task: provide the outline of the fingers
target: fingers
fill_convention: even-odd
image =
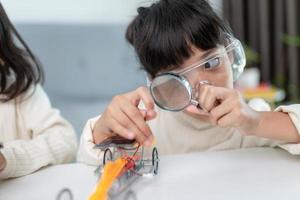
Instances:
[[[227,88],[219,87],[208,85],[201,85],[200,90],[200,94],[198,99],[200,106],[204,108],[208,111],[210,112],[211,110],[220,104],[225,100],[231,97],[231,96],[235,95],[235,90]]]
[[[134,133],[130,131],[122,125],[121,124],[119,121],[113,118],[112,117],[109,121],[110,125],[110,131],[113,131],[111,132],[116,133],[121,136],[128,139],[134,139],[135,137]]]
[[[249,117],[249,113],[245,111],[247,107],[247,105],[244,101],[240,93],[234,89],[218,87],[207,85],[203,85],[200,90],[201,90],[199,100],[199,104],[203,107],[208,110],[210,114],[209,116],[211,123],[220,127],[236,127],[245,126],[245,122]]]
[[[152,131],[146,122],[148,120],[150,120],[156,117],[156,113],[154,110],[154,104],[150,95],[148,91],[144,88],[140,88],[132,92],[121,95],[115,96],[102,116],[106,120],[101,120],[101,122],[99,130],[108,130],[125,138],[130,139],[136,139],[140,143],[146,145],[151,143],[153,139]],[[143,101],[146,107],[146,110],[139,110],[138,105],[141,100]]]
[[[199,89],[199,94],[200,94],[198,99],[200,106],[209,111],[209,117],[212,124],[222,127],[230,127],[228,126],[234,127],[241,126],[244,120],[245,116],[247,117],[247,113],[244,113],[243,111],[247,105],[244,101],[239,92],[233,89],[229,88],[218,87],[210,85],[202,85]]]
[[[140,139],[139,141],[142,142],[144,142],[147,138],[152,136],[152,132],[151,132],[150,128],[146,122],[143,115],[136,106],[126,103],[126,101],[122,101],[124,102],[121,102],[121,107],[120,107],[123,113],[125,113],[129,119],[130,119],[133,124],[138,130],[137,132],[136,130],[137,137],[138,135]],[[139,136],[140,134],[142,136]]]
[[[156,114],[155,110],[151,110],[149,111],[141,109],[140,112],[145,120],[147,121],[151,120],[155,118],[157,114]]]
[[[155,104],[152,98],[148,89],[144,87],[139,87],[139,88],[131,93],[129,98],[132,99],[132,103],[136,106],[138,106],[140,102],[141,101],[142,101],[146,109],[146,116],[144,116],[144,119],[147,121],[155,118],[156,117],[156,113],[154,110],[154,106]]]
[[[135,106],[139,106],[138,105],[141,99],[144,104],[147,111],[154,110],[154,102],[152,98],[148,89],[144,87],[139,87],[139,88],[132,92],[131,95],[132,102]]]
[[[129,119],[127,115],[121,111],[115,113],[117,117],[112,117],[109,122],[109,126],[112,132],[113,132],[125,138],[130,139],[136,139],[140,144],[144,144],[147,140],[152,140],[152,136],[148,137],[139,130],[135,123],[130,119]]]
[[[214,125],[218,125],[219,121],[220,117],[221,118],[232,111],[233,107],[232,109],[232,103],[230,99],[223,101],[222,104],[219,105],[213,108],[210,112],[210,119],[212,124]]]
[[[241,124],[241,120],[238,119],[239,114],[238,116],[235,112],[229,112],[229,113],[225,115],[218,120],[216,125],[219,125],[217,126],[225,128],[228,127],[239,127]]]
[[[139,143],[147,146],[148,145],[152,144],[153,136],[152,131],[146,121],[156,118],[156,113],[154,110],[154,102],[148,90],[144,87],[141,87],[136,90],[125,94],[115,96],[101,117],[101,120],[97,121],[94,127],[96,127],[93,133],[94,139],[99,142],[103,141],[103,134],[107,137],[116,134],[128,139],[136,139]],[[141,100],[144,104],[146,109],[141,111],[138,107]]]

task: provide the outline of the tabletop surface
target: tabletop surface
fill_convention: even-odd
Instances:
[[[208,200],[213,199],[227,199],[231,200],[250,199],[300,199],[300,157],[291,155],[281,149],[263,148],[250,148],[246,149],[212,152],[206,152],[180,155],[164,156],[160,156],[159,170],[158,175],[153,177],[140,177],[129,187],[116,198],[123,199],[125,195],[129,199],[202,199]],[[94,174],[95,167],[77,163],[75,164],[70,164],[48,167],[28,176],[5,181],[0,183],[0,200],[18,200],[22,199],[31,200],[55,200],[59,191],[64,188],[69,188],[72,192],[75,200],[81,200],[86,199],[95,187],[98,177]]]

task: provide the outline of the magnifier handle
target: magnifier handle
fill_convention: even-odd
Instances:
[[[202,110],[208,113],[208,111],[204,108],[202,108],[198,101],[193,99],[191,100],[191,104],[195,106],[200,110]]]

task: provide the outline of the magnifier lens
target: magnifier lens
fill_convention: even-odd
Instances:
[[[191,96],[191,92],[188,84],[187,81],[175,75],[171,74],[165,74],[155,78],[152,83],[150,89],[153,98],[157,105],[163,109],[171,111],[178,111],[182,110],[187,106],[190,104]]]

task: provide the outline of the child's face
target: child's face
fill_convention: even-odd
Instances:
[[[188,59],[183,63],[182,67],[179,68],[180,71],[188,68],[196,63],[202,63],[209,60],[207,67],[214,66],[205,70],[205,65],[201,67],[196,68],[188,72],[184,75],[188,80],[194,89],[195,87],[201,81],[208,81],[208,83],[214,86],[221,87],[229,88],[233,88],[233,79],[232,75],[231,62],[229,57],[227,53],[224,53],[224,47],[222,46],[217,47],[217,48],[205,51],[197,48],[192,48],[194,54]],[[190,113],[189,111],[185,110],[186,113],[195,115],[195,113]],[[197,91],[201,96],[201,88]]]
[[[179,111],[185,108],[191,108],[187,105],[198,105],[197,100],[202,97],[201,90],[203,87],[201,83],[206,82],[212,86],[227,88],[233,88],[233,81],[231,65],[233,56],[232,51],[226,47],[222,46],[217,47],[206,51],[192,47],[193,53],[188,60],[187,58],[181,66],[174,67],[166,71],[161,72],[151,83],[150,88],[151,93],[158,106],[164,109],[174,111]],[[199,109],[194,108],[189,110],[197,110],[196,114],[199,114]]]

